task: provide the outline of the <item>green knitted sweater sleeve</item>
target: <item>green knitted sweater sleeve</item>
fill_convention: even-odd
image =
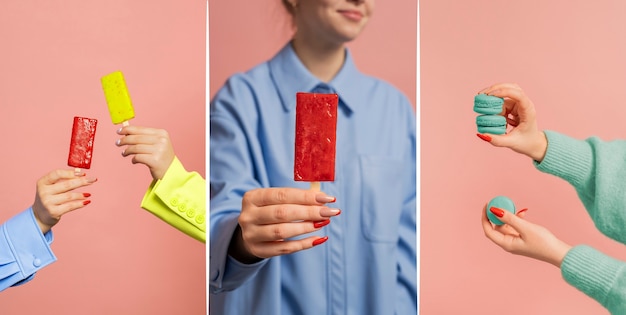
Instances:
[[[595,137],[584,140],[579,140],[551,131],[545,131],[548,142],[548,148],[542,163],[534,163],[540,171],[557,176],[567,181],[573,186],[596,226],[603,234],[626,245],[626,141],[617,141],[605,142]],[[561,268],[564,279],[569,283],[600,303],[614,314],[626,314],[624,310],[626,303],[626,263],[615,260],[587,246],[575,246],[566,256]]]
[[[571,249],[565,257],[561,266],[562,275],[566,282],[577,288],[600,303],[613,314],[626,314],[626,264],[608,256],[586,245],[580,245]]]

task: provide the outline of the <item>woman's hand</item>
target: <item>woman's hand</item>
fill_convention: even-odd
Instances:
[[[292,253],[310,248],[326,241],[328,237],[311,236],[296,240],[286,240],[288,239],[316,231],[330,223],[330,217],[338,215],[341,210],[325,207],[326,202],[335,202],[335,198],[318,191],[290,188],[264,188],[250,191],[245,194],[242,201],[242,209],[239,219],[239,227],[235,232],[229,248],[229,254],[238,260],[245,263],[252,263],[265,258]]]
[[[154,180],[162,179],[174,159],[175,155],[173,147],[167,131],[163,129],[158,129],[131,125],[120,128],[117,133],[124,136],[116,141],[116,146],[127,146],[121,155],[126,156],[133,155],[132,162],[134,164],[138,163],[146,165],[149,169]]]
[[[490,209],[486,209],[486,204],[482,212],[482,226],[486,237],[506,251],[515,254],[529,257],[550,263],[560,268],[562,262],[566,254],[571,248],[571,246],[558,239],[548,230],[542,226],[531,223],[522,218],[525,214],[525,212],[515,215],[507,211],[493,207]],[[506,224],[499,226],[493,225],[488,219],[486,211],[490,211]]]
[[[479,137],[497,147],[507,147],[514,151],[530,157],[537,162],[541,162],[544,158],[547,147],[547,140],[544,133],[538,129],[535,108],[533,102],[529,99],[521,88],[517,84],[505,83],[493,85],[480,91],[479,94],[483,93],[489,95],[504,98],[503,111],[501,114],[507,119],[507,123],[513,127],[506,135],[483,135],[479,134]]]
[[[88,198],[92,195],[88,193],[73,192],[73,190],[81,187],[90,185],[98,180],[96,178],[86,177],[85,173],[77,173],[73,170],[55,170],[45,175],[37,181],[37,190],[35,200],[32,207],[36,220],[43,234],[48,232],[54,225],[58,223],[62,216],[68,212],[81,208],[87,205],[91,202]]]

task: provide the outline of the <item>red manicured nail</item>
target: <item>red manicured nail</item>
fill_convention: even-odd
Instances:
[[[92,195],[89,193],[83,193],[83,196],[85,197],[89,197]]]
[[[324,236],[326,237],[319,238],[313,241],[312,244],[314,246],[320,245],[321,244],[327,241],[328,240],[328,236]]]
[[[494,207],[491,207],[490,210],[492,213],[498,217],[503,217],[504,215],[504,210]]]
[[[491,142],[491,140],[492,140],[490,136],[481,134],[477,134],[478,137],[483,140],[487,142]]]
[[[83,205],[87,205],[91,203],[91,200],[84,200],[83,203]]]
[[[519,214],[520,214],[520,213],[528,211],[528,208],[525,208],[520,210],[516,213]]]
[[[316,228],[320,228],[329,224],[330,222],[330,221],[328,218],[327,220],[314,222],[314,227]]]

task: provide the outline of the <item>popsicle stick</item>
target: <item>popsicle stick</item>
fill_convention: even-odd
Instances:
[[[124,121],[122,124],[123,127],[129,126],[129,121],[127,120],[128,121]]]
[[[321,189],[320,190],[321,183],[319,182],[311,182],[310,185],[310,190],[316,191],[320,191]]]
[[[82,170],[81,168],[74,168],[75,174],[77,175],[81,174]]]

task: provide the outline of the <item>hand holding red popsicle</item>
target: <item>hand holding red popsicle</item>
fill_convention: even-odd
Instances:
[[[84,207],[90,203],[89,197],[92,195],[88,193],[74,192],[75,189],[93,184],[98,179],[85,176],[85,173],[77,174],[72,170],[54,170],[41,178],[37,181],[37,193],[32,207],[35,218],[43,234],[48,232],[60,219],[66,213]]]
[[[338,215],[341,210],[327,207],[326,203],[334,202],[335,198],[316,191],[293,188],[264,188],[249,191],[243,196],[241,213],[239,217],[239,224],[240,230],[235,231],[229,250],[229,254],[238,260],[245,263],[252,263],[261,259],[281,255],[288,254],[313,247],[326,241],[327,237],[312,236],[296,240],[286,240],[316,231],[329,223],[330,217]]]
[[[311,188],[307,190],[292,188],[263,188],[246,192],[243,197],[241,214],[229,248],[229,255],[244,263],[253,263],[265,258],[287,254],[311,248],[325,242],[329,237],[310,236],[300,239],[291,239],[320,229],[330,223],[330,218],[340,214],[340,209],[326,207],[326,203],[334,202],[335,198],[320,192],[320,181],[334,181],[335,173],[335,150],[338,96],[335,94],[297,93],[294,171],[294,181],[311,181]]]

